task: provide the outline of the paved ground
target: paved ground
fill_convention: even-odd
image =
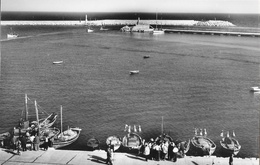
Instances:
[[[90,151],[82,151],[60,150],[56,150],[50,147],[48,151],[39,150],[41,151],[31,151],[21,152],[21,155],[18,155],[10,150],[0,149],[0,161],[1,165],[49,165],[53,164],[60,165],[100,165],[106,163],[106,152],[102,150]],[[114,153],[113,158],[114,156],[113,163],[115,165],[173,165],[171,164],[180,165],[228,165],[228,158],[221,158],[213,156],[209,157],[191,157],[187,156],[183,158],[178,159],[177,162],[163,161],[153,161],[151,160],[145,161],[145,159],[141,157],[126,153]],[[238,158],[234,158],[234,165],[259,165],[259,159],[253,158],[248,158],[244,159]]]

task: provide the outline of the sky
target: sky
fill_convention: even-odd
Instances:
[[[260,14],[260,0],[1,0],[1,11],[34,11],[45,12],[149,12],[182,13],[247,13]]]

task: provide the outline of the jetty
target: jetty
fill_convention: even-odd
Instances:
[[[0,151],[0,161],[1,165],[9,165],[13,164],[28,165],[38,165],[42,164],[47,165],[51,164],[68,165],[89,165],[106,164],[106,152],[103,150],[88,151],[66,150],[57,150],[50,148],[46,151],[41,150],[39,151],[29,151],[23,152],[19,155],[15,154],[8,150],[1,148]],[[131,165],[135,164],[142,165],[158,165],[156,164],[165,165],[173,165],[171,164],[180,165],[192,165],[196,164],[203,165],[218,165],[228,164],[230,158],[215,157],[217,156],[197,157],[186,156],[183,158],[178,158],[177,162],[167,161],[157,161],[151,160],[145,161],[145,158],[132,154],[116,152],[113,155],[113,161],[112,159],[114,165]],[[259,165],[259,158],[243,158],[245,159],[235,157],[233,163],[236,165]]]

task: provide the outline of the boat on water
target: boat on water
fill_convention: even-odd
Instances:
[[[10,30],[10,31],[7,35],[7,39],[13,39],[18,37],[18,34],[14,32],[13,31],[11,27]]]
[[[94,151],[95,148],[99,148],[100,142],[99,140],[93,137],[94,138],[90,138],[87,142],[87,146],[93,149]]]
[[[122,145],[125,147],[132,149],[139,149],[141,147],[142,143],[142,139],[138,134],[134,133],[130,133],[126,135],[125,135],[122,140]]]
[[[106,140],[106,144],[108,145],[112,145],[114,148],[113,147],[114,151],[115,151],[119,149],[121,145],[122,142],[121,142],[119,137],[115,136],[109,136]]]
[[[52,126],[55,122],[57,118],[57,114],[53,112],[54,113],[52,113],[47,117],[39,120],[39,128],[48,128]]]
[[[13,39],[18,37],[18,34],[10,33],[7,34],[7,39]]]
[[[251,87],[251,91],[254,92],[260,92],[260,88],[257,86],[253,87]]]
[[[241,148],[241,146],[238,141],[239,140],[235,139],[235,134],[233,130],[233,136],[231,137],[229,136],[229,132],[227,132],[227,136],[225,137],[223,137],[223,131],[221,134],[222,140],[220,142],[221,148],[220,152],[221,156],[226,157],[228,157],[232,155],[233,154],[234,156],[238,154]]]
[[[150,56],[148,55],[143,56],[144,59],[150,58]]]
[[[132,70],[134,71],[130,71],[130,75],[137,74],[139,73],[139,70]]]
[[[54,137],[53,146],[56,149],[64,147],[69,145],[76,141],[78,138],[82,129],[78,128],[79,127],[69,128],[68,126],[68,129],[64,131],[62,131],[62,105],[61,108],[61,133],[56,137]]]
[[[163,29],[161,28],[163,27],[159,28],[157,26],[157,12],[156,15],[156,27],[153,31],[153,34],[156,34],[154,35],[159,34],[164,34],[165,33]]]
[[[64,62],[62,61],[54,61],[53,64],[62,64]]]
[[[212,140],[207,137],[206,129],[204,129],[205,131],[204,135],[202,134],[202,130],[201,128],[201,133],[199,135],[195,134],[195,135],[190,141],[190,148],[188,152],[190,155],[194,156],[198,156],[211,155],[215,152],[216,146],[216,145]]]
[[[109,30],[107,27],[106,29],[104,24],[102,24],[100,28],[101,31],[105,31]]]
[[[57,137],[60,132],[61,131],[57,128],[43,128],[41,129],[40,130],[40,134],[39,132],[40,138],[41,139],[39,140],[44,141],[46,137],[50,139],[55,137],[56,135]]]

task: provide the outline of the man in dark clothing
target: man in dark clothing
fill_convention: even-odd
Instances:
[[[27,141],[26,136],[22,136],[21,139],[21,143],[22,151],[27,151],[26,145]]]
[[[232,154],[229,158],[229,165],[233,165],[233,158],[234,154]]]
[[[111,150],[111,146],[109,145],[106,151],[107,153],[107,157],[106,164],[108,164],[112,165],[112,163],[111,156],[112,156],[111,153],[112,155]]]

